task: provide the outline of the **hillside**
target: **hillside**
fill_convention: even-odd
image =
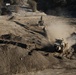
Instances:
[[[40,73],[43,74],[43,72],[46,72],[46,75],[50,75],[52,72],[54,75],[58,72],[60,73],[67,74],[65,75],[71,74],[70,71],[71,70],[73,75],[75,75],[76,74],[75,70],[76,66],[76,64],[75,66],[76,62],[75,58],[74,60],[65,59],[65,57],[62,61],[62,59],[55,58],[53,55],[53,53],[51,53],[51,49],[49,48],[49,44],[51,44],[45,35],[42,35],[46,33],[42,30],[42,28],[36,25],[40,18],[40,16],[23,17],[19,16],[14,16],[16,17],[12,20],[7,20],[10,18],[6,16],[2,16],[1,18],[0,16],[0,35],[1,39],[3,37],[2,41],[4,41],[4,43],[1,43],[0,41],[0,62],[1,60],[0,64],[1,68],[0,66],[0,73],[1,75],[5,75],[10,74],[8,75],[15,74],[20,74],[24,75],[29,73],[29,75],[33,74],[29,72],[39,71],[41,71]],[[51,16],[44,16],[44,20],[46,25],[46,29],[48,25],[56,22],[56,23],[58,26],[57,22],[58,24],[57,20],[59,20],[60,22],[61,19],[64,20],[66,19],[67,24],[70,20],[70,22],[75,20],[76,19],[66,18]],[[56,70],[56,73],[54,73],[51,71],[49,71],[53,69],[55,72]],[[69,68],[67,72],[67,73],[65,73],[66,71],[67,68]],[[47,57],[46,54],[49,53],[49,54]],[[11,42],[16,42],[15,44]],[[50,69],[48,70],[44,70],[45,69]],[[75,25],[72,26],[72,27],[74,26],[75,29]],[[52,21],[56,20],[55,21],[55,22]],[[9,42],[10,40],[10,44]],[[40,70],[42,70],[44,71],[42,71]],[[74,72],[75,74],[73,74]],[[50,21],[52,22],[49,22]],[[50,46],[51,48],[51,45]],[[55,67],[55,70],[54,69]]]
[[[61,16],[48,15],[43,12],[38,12],[40,11],[34,12],[32,12],[32,10],[26,6],[25,7],[25,11],[22,7],[18,12],[18,13],[13,12],[12,15],[6,15],[0,16],[0,75],[76,75],[76,18],[68,18]],[[73,47],[74,51],[70,59],[69,57],[70,49],[68,55],[67,52],[64,56],[57,56],[59,53],[55,51],[53,46],[55,39],[62,39],[63,37],[64,41],[68,43],[68,47]],[[44,25],[43,26],[39,26],[38,22],[40,21],[41,17],[42,16],[44,23]],[[67,53],[67,57],[66,56]]]

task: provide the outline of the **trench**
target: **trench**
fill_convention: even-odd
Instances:
[[[13,41],[0,39],[0,44],[10,44],[21,47],[22,48],[26,48],[28,46],[25,44]]]

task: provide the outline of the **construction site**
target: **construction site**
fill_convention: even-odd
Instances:
[[[72,0],[58,0],[58,2],[55,1],[57,0],[50,0],[46,1],[46,0],[40,2],[40,0],[0,0],[0,75],[76,75],[76,15],[75,6],[71,6],[69,5],[75,3],[70,1]],[[51,6],[50,4],[51,2]]]

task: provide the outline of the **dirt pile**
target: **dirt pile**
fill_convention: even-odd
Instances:
[[[76,61],[75,60],[71,60],[63,58],[63,60],[61,59],[56,58],[53,56],[53,52],[51,52],[51,48],[48,45],[50,44],[51,47],[51,44],[49,42],[47,38],[44,34],[45,34],[44,30],[40,27],[37,25],[37,21],[38,22],[40,17],[25,17],[27,18],[23,17],[18,17],[18,16],[13,19],[14,20],[9,20],[5,18],[6,19],[1,19],[0,22],[0,74],[2,75],[2,74],[6,75],[19,74],[23,74],[28,75],[28,72],[32,72],[31,71],[35,72],[41,70],[47,69],[49,68],[54,69],[67,68],[68,66],[72,68],[76,68],[76,64],[75,66]],[[48,20],[46,20],[47,16],[43,18],[45,19],[48,23]],[[50,17],[50,20],[54,18],[52,17]],[[51,38],[53,35],[52,33]],[[47,24],[46,28],[48,26]],[[69,63],[69,64],[66,63],[70,62]],[[31,22],[30,20],[31,18]],[[33,22],[34,20],[34,24]]]
[[[43,37],[42,35],[38,33],[34,30],[33,31],[34,26],[33,26],[28,27],[28,25],[26,26],[27,25],[22,25],[20,22],[14,21],[15,22],[3,20],[1,22],[0,20],[1,25],[0,23],[1,28],[0,26],[1,30],[0,28],[1,31],[0,36],[0,55],[1,53],[0,62],[1,60],[0,65],[1,65],[0,70],[0,74],[12,74],[12,73],[16,74],[21,73],[26,73],[27,75],[27,72],[35,68],[35,66],[37,66],[36,69],[39,70],[37,69],[43,69],[47,67],[49,62],[43,57],[44,56],[39,53],[34,53],[33,56],[31,56],[28,54],[30,50],[31,51],[33,49],[39,49],[43,47],[43,44],[41,42],[41,37]],[[34,60],[35,57],[35,59],[37,58],[37,63],[35,62],[36,60]],[[41,30],[42,29],[39,29],[39,33]],[[40,59],[40,62],[38,62],[39,61]],[[33,64],[30,63],[32,62]],[[45,67],[43,66],[46,65]],[[39,68],[38,67],[39,65]]]
[[[25,62],[26,68],[27,66],[28,71],[33,70],[31,71],[42,70],[48,68],[50,65],[50,63],[41,53],[37,52],[34,51],[32,54],[32,55],[25,56],[24,60]]]

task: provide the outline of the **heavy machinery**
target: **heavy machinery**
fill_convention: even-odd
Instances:
[[[66,46],[66,42],[65,44],[63,39],[56,39],[54,43],[54,48],[56,52],[62,52],[65,46]]]
[[[72,47],[68,47],[68,43],[66,43],[65,44],[64,39],[56,39],[54,43],[54,48],[55,52],[54,56],[59,57],[65,57],[69,59],[71,59],[74,53],[74,49]]]

